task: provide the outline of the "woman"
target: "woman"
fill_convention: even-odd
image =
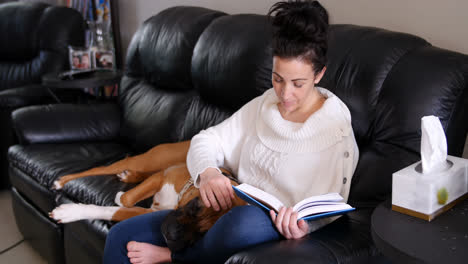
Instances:
[[[111,229],[107,238],[104,263],[157,263],[175,261],[222,263],[235,252],[263,242],[282,239],[298,239],[336,219],[328,218],[307,223],[303,220],[297,221],[297,214],[289,207],[306,197],[337,191],[347,200],[352,176],[358,160],[358,151],[352,130],[350,113],[345,104],[330,91],[315,86],[325,74],[326,66],[328,16],[326,10],[316,1],[277,2],[270,10],[269,15],[275,14],[272,19],[275,30],[273,40],[273,67],[272,78],[273,88],[248,103],[222,123],[201,132],[192,139],[187,159],[187,165],[205,205],[216,210],[231,207],[234,194],[229,180],[220,173],[219,167],[223,166],[231,169],[241,182],[245,182],[274,194],[288,206],[275,215],[272,211],[268,214],[254,206],[237,206],[220,218],[201,240],[182,252],[170,253],[161,234],[160,226],[168,211],[162,211],[133,218],[118,224]]]

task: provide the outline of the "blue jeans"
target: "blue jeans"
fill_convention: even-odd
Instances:
[[[190,248],[185,249],[181,252],[172,253],[172,261],[177,262],[204,263],[223,263],[233,254],[243,249],[268,241],[279,240],[281,236],[274,226],[267,212],[255,206],[240,206],[234,208],[220,218],[210,230],[197,242]],[[129,263],[126,246],[128,242],[133,241],[150,243],[158,246],[167,247],[166,243],[160,230],[161,225],[165,217],[171,210],[167,210],[142,215],[134,217],[114,225],[107,236],[104,254],[104,264]]]

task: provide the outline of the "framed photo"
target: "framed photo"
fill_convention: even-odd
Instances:
[[[82,49],[69,46],[69,55],[70,69],[75,70],[88,70],[92,68],[91,61],[91,51],[87,49]]]
[[[113,51],[105,50],[98,50],[94,52],[94,62],[95,68],[100,69],[115,69],[115,56]]]

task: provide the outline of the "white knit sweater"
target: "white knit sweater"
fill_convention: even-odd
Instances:
[[[230,169],[237,177],[240,182],[247,183],[274,195],[278,198],[287,206],[291,207],[301,200],[311,196],[334,192],[339,192],[347,201],[352,177],[358,160],[358,150],[351,125],[351,117],[348,109],[344,103],[331,92],[323,88],[317,88],[327,98],[321,108],[314,113],[303,123],[296,123],[283,119],[277,107],[278,99],[273,89],[267,90],[263,95],[253,99],[230,117],[221,123],[202,131],[192,138],[187,158],[187,166],[196,186],[199,186],[198,175],[208,168],[224,167]],[[309,223],[313,231],[337,218],[327,218]]]

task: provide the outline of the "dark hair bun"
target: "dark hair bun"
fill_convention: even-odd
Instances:
[[[268,15],[272,20],[272,24],[274,28],[273,35],[273,55],[288,58],[298,58],[305,59],[311,63],[316,71],[320,71],[326,64],[326,55],[328,44],[328,14],[324,7],[317,1],[303,1],[297,0],[295,1],[285,1],[274,4],[270,9]]]

